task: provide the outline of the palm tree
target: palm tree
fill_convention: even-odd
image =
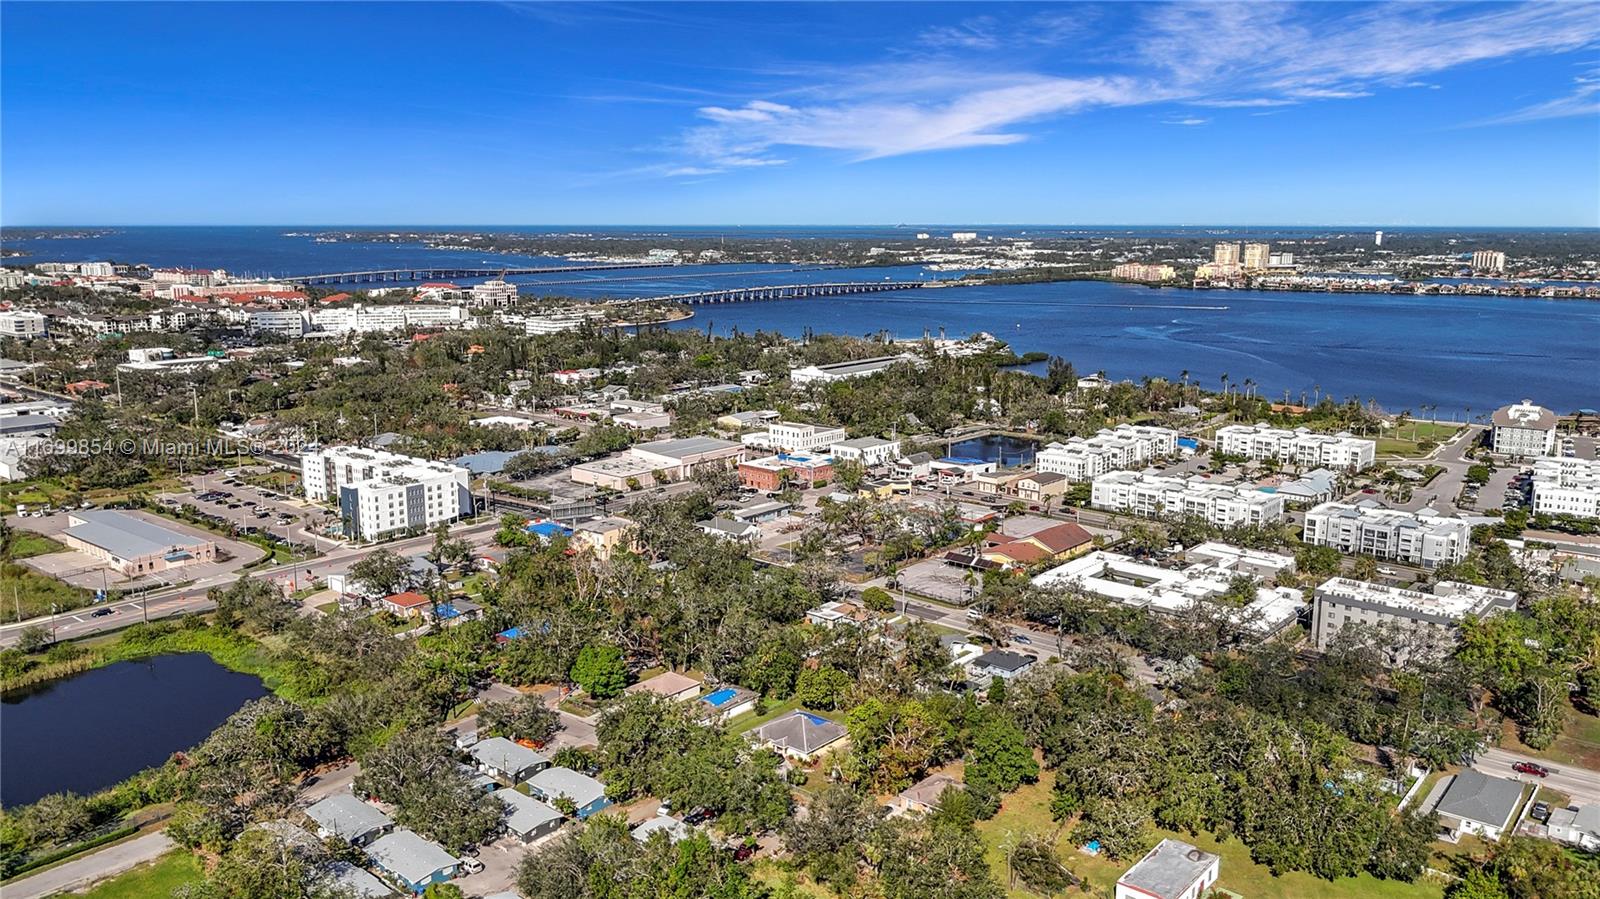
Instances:
[[[1320,384],[1314,384],[1314,394],[1315,400],[1313,405],[1320,405]]]

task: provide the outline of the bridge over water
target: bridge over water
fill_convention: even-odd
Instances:
[[[683,268],[672,264],[640,263],[613,263],[609,264],[578,264],[562,266],[474,268],[452,267],[420,267],[314,274],[268,279],[273,281],[311,286],[364,283],[446,281],[468,278],[533,275],[579,272],[666,268]]]
[[[876,282],[850,282],[740,287],[663,296],[636,298],[641,301],[666,302],[690,305],[778,300],[862,294],[917,289],[927,286],[921,281],[880,281]]]

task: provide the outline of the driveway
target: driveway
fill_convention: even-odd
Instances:
[[[58,866],[7,884],[0,892],[5,899],[35,899],[83,889],[97,882],[159,857],[174,848],[174,843],[161,831],[153,831],[96,851]]]

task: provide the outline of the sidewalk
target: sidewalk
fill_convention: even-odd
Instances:
[[[146,862],[152,861],[174,848],[172,841],[161,831],[154,831],[104,848],[0,887],[0,896],[4,899],[37,899],[83,888]]]

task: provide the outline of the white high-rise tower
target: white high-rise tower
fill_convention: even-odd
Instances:
[[[1374,236],[1375,246],[1380,247],[1382,246],[1383,238],[1383,231],[1379,230],[1376,231]]]

